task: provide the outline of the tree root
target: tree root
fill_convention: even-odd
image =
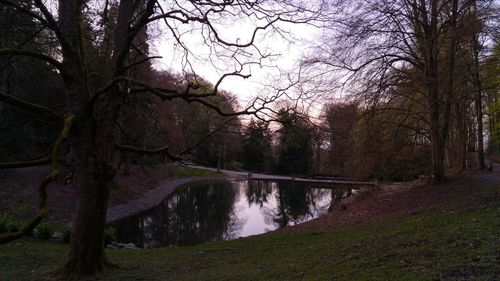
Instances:
[[[76,263],[75,260],[71,260],[66,263],[62,268],[52,273],[52,277],[56,280],[94,280],[97,278],[102,277],[107,270],[119,268],[119,265],[111,262],[105,255],[101,262],[92,264],[96,265],[91,268],[83,268]]]

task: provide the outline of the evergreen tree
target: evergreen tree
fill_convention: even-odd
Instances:
[[[270,169],[272,161],[271,149],[272,141],[271,133],[269,129],[269,123],[262,121],[257,121],[252,119],[244,132],[241,158],[245,169],[250,170],[265,171]]]
[[[312,133],[311,126],[305,121],[301,115],[295,112],[290,112],[281,110],[279,120],[281,127],[278,131],[279,135],[278,161],[277,166],[277,172],[287,174],[301,174],[303,175],[309,173],[312,161]]]

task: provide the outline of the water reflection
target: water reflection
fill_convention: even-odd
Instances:
[[[139,246],[147,248],[174,245],[191,245],[220,240],[228,240],[262,233],[289,225],[294,225],[317,217],[331,210],[343,200],[352,195],[352,189],[326,188],[291,182],[265,182],[253,181],[251,182],[206,182],[189,184],[177,190],[159,205],[139,215],[127,219],[114,225],[117,231],[117,238],[119,242],[134,243]]]
[[[272,194],[273,190],[273,186],[271,182],[257,181],[251,181],[247,183],[245,191],[246,198],[248,202],[248,206],[251,207],[253,203],[262,207],[263,207],[265,203],[268,203],[268,197]]]

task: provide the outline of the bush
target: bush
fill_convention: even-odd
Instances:
[[[7,225],[7,232],[8,232],[12,233],[17,232],[19,231],[19,227],[18,225],[14,223],[11,223]]]
[[[235,161],[231,161],[225,164],[225,168],[231,170],[242,171],[244,170],[243,165],[241,162]]]
[[[50,226],[43,224],[41,225],[39,225],[36,229],[36,233],[35,237],[38,239],[44,240],[48,240],[51,238],[53,231]]]
[[[0,233],[4,233],[8,232],[8,229],[6,223],[4,221],[0,221]]]
[[[19,231],[20,227],[21,229],[21,224],[18,220],[13,217],[9,216],[2,216],[4,217],[0,217],[0,233],[5,233],[9,232],[11,233]]]
[[[116,241],[116,233],[115,229],[111,227],[107,227],[105,230],[105,238],[104,236],[105,243],[106,245],[112,243],[110,242]]]
[[[48,240],[53,238],[54,234],[58,234],[54,238],[58,240],[66,240],[66,238],[69,243],[69,233],[68,226],[55,222],[48,221],[44,221],[37,226],[34,230],[26,235],[32,236],[37,239]],[[28,223],[27,221],[23,221],[13,216],[5,215],[4,217],[0,216],[0,233],[5,233],[9,232],[11,233],[18,232],[24,225]]]

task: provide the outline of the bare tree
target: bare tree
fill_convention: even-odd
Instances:
[[[384,1],[359,1],[353,2],[336,1],[337,7],[341,12],[332,19],[331,37],[327,39],[330,44],[325,44],[319,47],[320,51],[304,62],[312,68],[321,69],[323,76],[335,74],[337,81],[363,99],[364,106],[376,106],[378,102],[388,101],[394,85],[395,77],[399,81],[410,81],[414,94],[405,97],[411,99],[419,96],[423,96],[427,111],[423,118],[428,124],[432,159],[433,175],[436,182],[443,180],[445,169],[445,154],[452,116],[452,105],[456,98],[456,87],[455,83],[457,64],[456,53],[466,42],[458,31],[465,26],[466,20],[470,15],[470,1],[443,1],[439,0],[405,1]],[[479,18],[484,16],[486,10],[491,5],[491,1],[478,1],[475,15]]]
[[[79,199],[71,239],[71,248],[68,260],[61,272],[65,277],[98,274],[110,265],[105,256],[103,243],[108,197],[116,168],[113,159],[115,151],[120,150],[142,153],[163,153],[175,161],[179,156],[171,154],[167,146],[154,149],[146,149],[120,145],[116,125],[125,97],[129,95],[152,94],[163,100],[182,99],[191,103],[198,103],[225,116],[235,116],[243,114],[255,114],[265,109],[269,100],[258,99],[242,110],[234,112],[226,112],[206,98],[217,95],[221,84],[225,78],[232,76],[246,78],[250,76],[243,72],[243,67],[250,63],[259,64],[268,54],[260,52],[256,43],[262,32],[273,30],[281,33],[280,23],[305,23],[316,18],[322,5],[288,1],[268,1],[264,2],[246,1],[169,1],[147,0],[95,1],[73,0],[20,2],[8,0],[0,0],[0,5],[31,17],[53,36],[56,47],[47,53],[27,51],[22,48],[0,48],[0,56],[20,56],[43,61],[53,67],[63,79],[66,102],[63,114],[52,109],[18,99],[7,92],[1,92],[0,97],[2,101],[58,122],[63,128],[51,154],[52,171],[39,186],[39,212],[36,218],[20,232],[1,237],[0,242],[5,243],[21,237],[32,230],[47,215],[46,200],[46,186],[59,176],[58,161],[64,152],[62,143],[67,142],[71,157],[71,164],[79,194]],[[224,57],[237,67],[233,70],[224,73],[210,91],[204,89],[195,81],[184,81],[183,90],[161,88],[130,75],[130,69],[155,57],[133,56],[138,57],[136,61],[131,60],[135,40],[147,26],[154,26],[168,32],[173,44],[177,44],[185,55],[185,67],[190,71],[195,70],[188,58],[195,53],[181,40],[185,25],[198,34],[216,57]],[[109,55],[99,64],[99,73],[89,73],[90,55],[84,46],[85,38],[82,21],[87,13],[91,15],[94,24],[89,24],[95,32],[101,31],[109,49]],[[223,24],[243,19],[252,25],[248,39],[233,38],[224,32]],[[17,167],[38,164],[32,162],[3,164],[3,167]],[[96,88],[89,82],[92,75],[99,77]],[[115,11],[110,10],[113,3]],[[104,27],[112,30],[105,31]]]

